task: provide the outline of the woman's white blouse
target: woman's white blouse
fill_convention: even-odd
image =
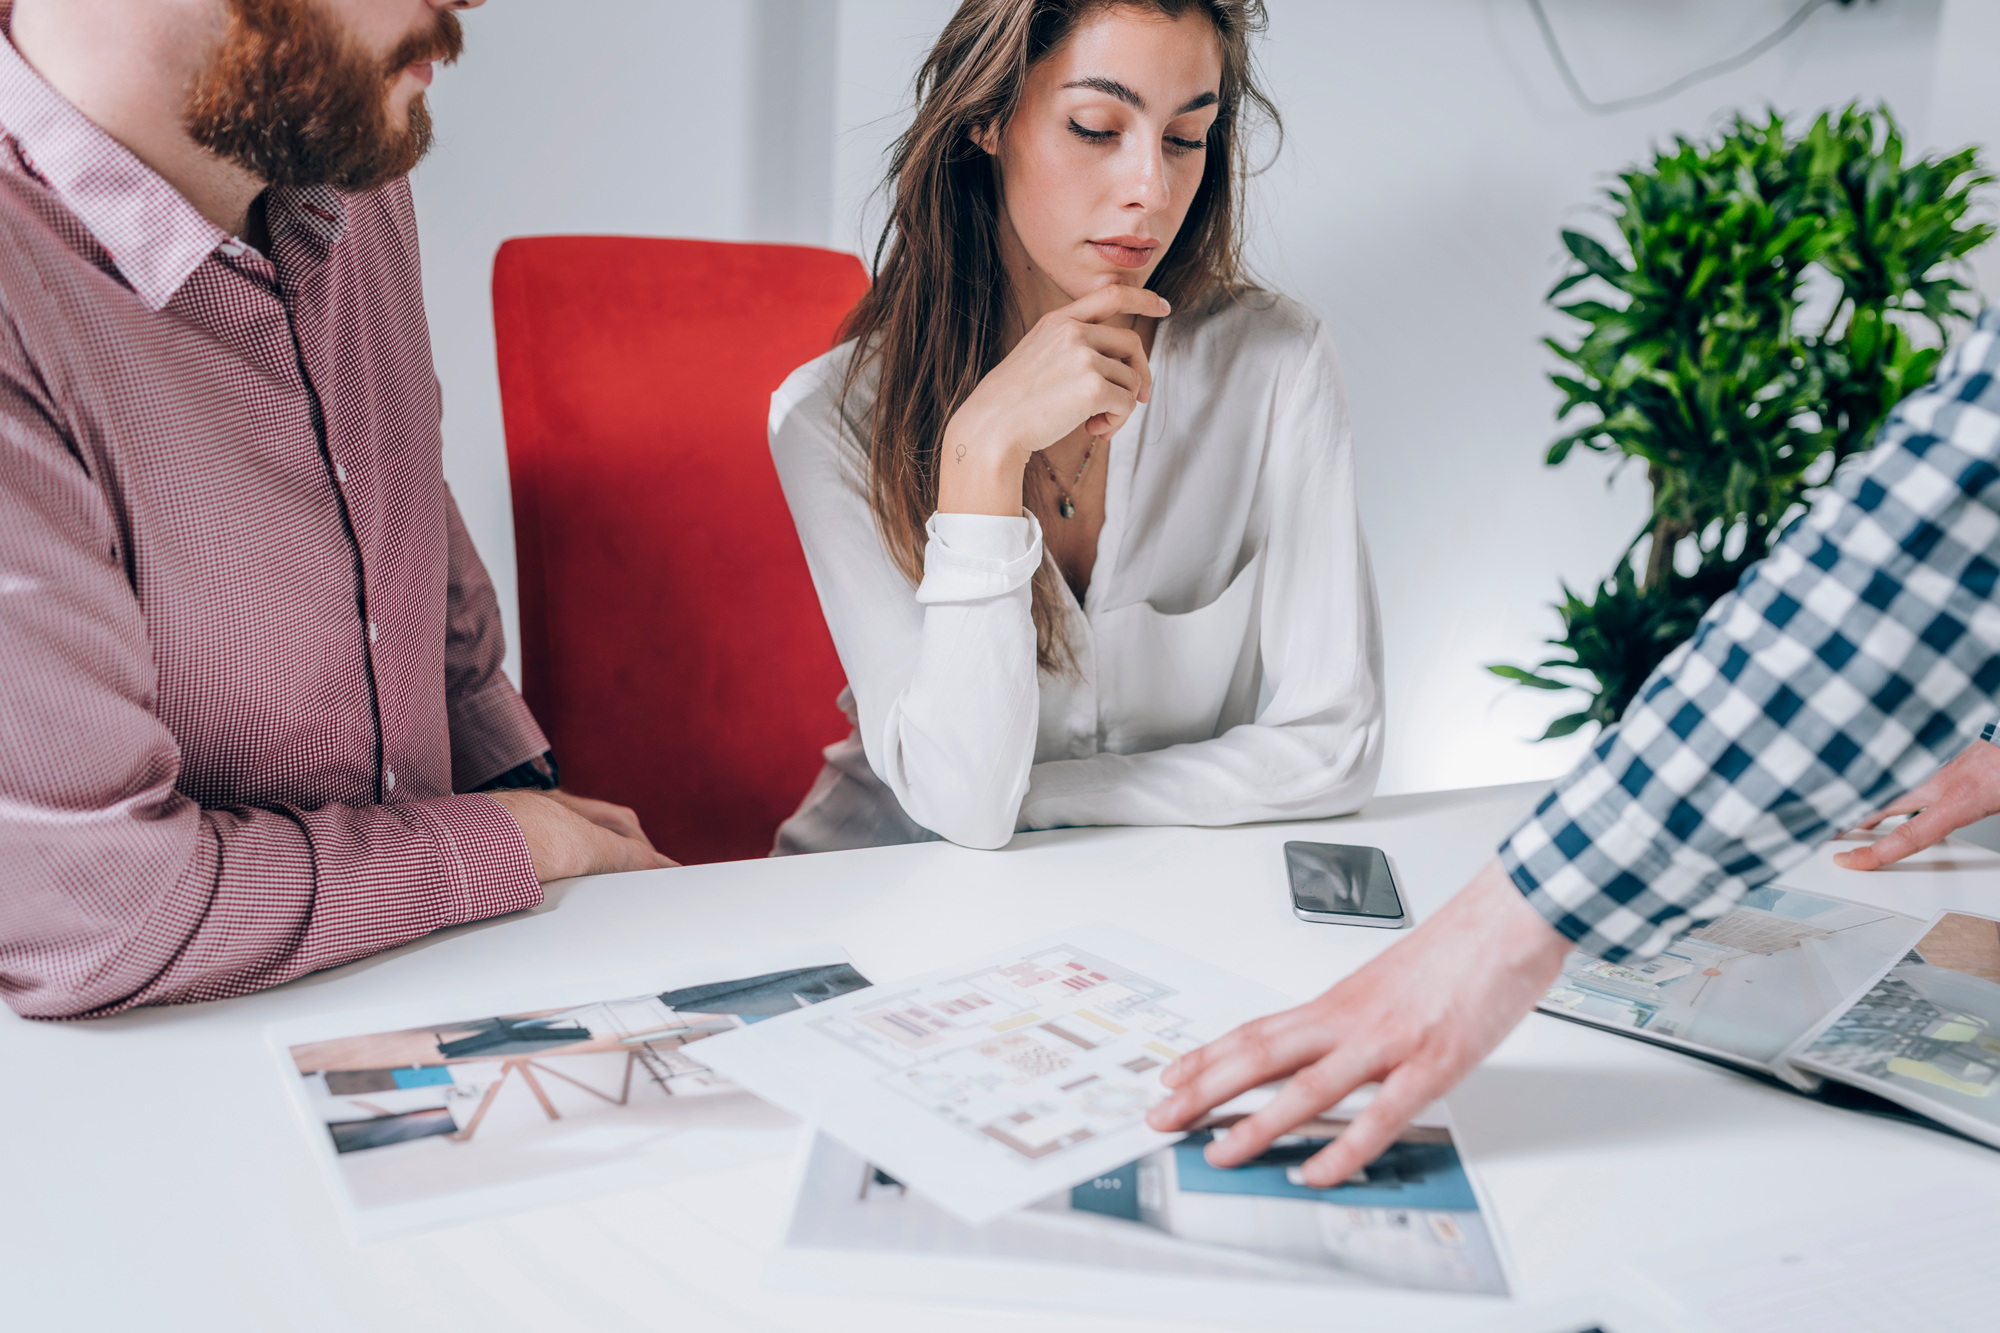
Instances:
[[[843,423],[837,402],[852,343],[803,366],[774,394],[769,427],[773,456],[849,686],[840,703],[855,721],[865,768],[853,740],[828,749],[829,768],[780,836],[780,851],[820,850],[921,837],[924,828],[968,847],[999,848],[1018,830],[1084,825],[1225,824],[1346,814],[1365,802],[1378,776],[1383,740],[1379,615],[1357,506],[1351,432],[1334,350],[1320,321],[1293,301],[1258,294],[1208,315],[1164,320],[1154,341],[1154,395],[1110,442],[1105,523],[1084,604],[1063,593],[1078,669],[1072,677],[1038,672],[1029,582],[1044,556],[1037,519],[937,513],[930,520],[922,583],[913,588],[883,547],[869,506],[865,463],[852,423],[865,420],[871,384],[857,386]]]

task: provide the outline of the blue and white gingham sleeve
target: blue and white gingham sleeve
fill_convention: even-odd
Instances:
[[[1583,950],[1611,960],[1649,956],[1805,857],[1811,849],[1925,779],[1981,733],[2000,694],[2000,316],[1990,309],[1946,359],[1936,382],[1894,409],[1873,451],[1851,460],[1810,512],[1704,617],[1692,639],[1663,661],[1623,717],[1499,848],[1502,864],[1533,907]]]

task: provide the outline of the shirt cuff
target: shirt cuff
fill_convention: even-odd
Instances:
[[[538,906],[544,896],[520,825],[500,802],[487,795],[473,794],[404,804],[396,807],[398,813],[421,825],[441,848],[447,881],[449,924],[460,924]]]
[[[1683,843],[1667,849],[1667,831],[1637,802],[1630,799],[1601,765],[1585,765],[1560,783],[1497,849],[1502,867],[1531,906],[1582,952],[1613,962],[1655,957],[1686,929],[1724,914],[1749,886],[1702,851]]]
[[[551,748],[524,700],[509,680],[497,671],[491,681],[476,692],[453,694],[446,699],[455,790],[470,792],[521,764],[541,756]]]
[[[1025,511],[1020,517],[947,513],[934,513],[926,526],[925,576],[917,591],[917,601],[924,605],[985,600],[1002,596],[1028,585],[1042,561],[1042,536],[1037,520]]]

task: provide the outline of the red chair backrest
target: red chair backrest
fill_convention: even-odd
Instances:
[[[687,863],[761,857],[818,772],[820,748],[847,733],[834,701],[844,681],[767,448],[768,399],[790,371],[825,351],[868,280],[854,256],[804,247],[609,237],[541,237],[506,241],[494,264],[494,311],[518,554],[524,694],[554,744],[566,788],[633,806],[662,852]]]

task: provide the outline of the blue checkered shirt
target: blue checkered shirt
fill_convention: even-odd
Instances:
[[[1747,892],[1802,860],[1814,847],[1918,784],[1981,734],[2000,688],[2000,312],[1988,310],[1942,364],[1937,381],[1895,408],[1872,451],[1849,462],[1807,515],[1704,617],[1692,639],[1665,659],[1624,715],[1500,848],[1501,861],[1528,901],[1586,952],[1613,960],[1654,955],[1681,933],[1727,912]]]

